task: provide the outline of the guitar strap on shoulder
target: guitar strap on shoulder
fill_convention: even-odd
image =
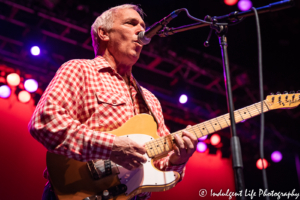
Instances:
[[[154,114],[155,113],[153,113],[151,108],[147,102],[141,87],[134,77],[132,76],[134,81],[133,82],[135,89],[136,87],[137,93],[139,93],[144,101],[145,104],[150,112],[150,114],[153,116],[155,123],[156,121],[157,127],[158,130],[158,122]]]

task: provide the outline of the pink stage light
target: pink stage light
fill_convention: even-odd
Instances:
[[[221,140],[220,136],[217,134],[213,134],[215,135],[212,135],[210,139],[211,143],[211,144],[215,146],[219,144]]]
[[[224,0],[224,2],[225,4],[230,6],[234,5],[239,1],[237,0]]]
[[[268,163],[266,159],[263,159],[263,162],[262,159],[258,159],[256,163],[257,168],[261,170],[263,169],[263,164],[265,169],[268,167]]]
[[[203,142],[198,142],[197,147],[197,151],[202,153],[206,151],[207,147],[207,145]]]
[[[282,160],[282,156],[281,152],[277,151],[275,151],[271,154],[271,158],[273,162],[280,162]]]
[[[186,103],[188,99],[187,95],[183,94],[182,94],[179,99],[179,101],[181,104],[185,104]]]
[[[30,92],[29,94],[28,92],[24,90],[22,91],[18,94],[18,97],[19,101],[23,103],[27,103],[31,98]]]
[[[16,86],[19,85],[20,81],[20,76],[16,73],[12,73],[8,75],[7,78],[7,83],[12,86]]]
[[[29,92],[35,92],[38,88],[38,84],[36,80],[32,79],[27,79],[29,80],[26,80],[24,85],[26,90]]]
[[[207,139],[207,135],[205,135],[203,136],[199,138],[198,137],[198,141],[202,141],[206,139]]]
[[[5,85],[2,85],[0,88],[0,97],[3,98],[8,98],[9,97],[11,93],[11,88],[10,90],[9,86]]]
[[[242,11],[246,11],[250,9],[251,9],[252,5],[252,4],[251,0],[240,0],[238,3],[238,8]]]

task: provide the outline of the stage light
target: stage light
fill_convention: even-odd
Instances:
[[[28,93],[28,92],[24,90],[22,91],[18,94],[18,97],[19,101],[23,103],[27,103],[31,98],[30,93]]]
[[[188,98],[185,94],[182,94],[179,99],[179,101],[181,104],[185,104],[187,102]]]
[[[40,53],[40,48],[37,46],[33,46],[31,49],[31,54],[35,56],[38,56]]]
[[[238,8],[242,11],[246,11],[250,9],[251,9],[252,5],[252,4],[251,0],[240,0],[238,3]]]
[[[277,151],[275,151],[271,154],[271,158],[273,162],[280,162],[282,160],[282,156],[281,152]]]
[[[16,86],[19,85],[20,81],[20,77],[19,75],[15,73],[12,73],[8,75],[7,78],[7,83],[12,86]]]
[[[202,141],[206,139],[207,139],[207,135],[205,135],[203,136],[199,138],[198,137],[198,141]]]
[[[207,145],[203,142],[198,142],[197,147],[197,151],[203,153],[201,152],[205,152],[207,148]]]
[[[26,90],[29,92],[35,92],[38,88],[38,84],[36,80],[32,79],[27,79],[29,80],[26,80],[24,85]]]
[[[237,0],[224,0],[224,2],[225,4],[230,6],[234,5],[239,1]]]
[[[11,89],[6,85],[2,85],[1,87],[0,85],[0,97],[3,98],[8,98],[9,97],[11,93]]]
[[[268,167],[268,163],[266,159],[263,159],[263,162],[262,159],[258,159],[256,163],[257,168],[261,170],[263,169],[263,164],[265,169]]]
[[[219,144],[221,140],[220,136],[217,134],[215,134],[211,136],[210,140],[211,144],[215,146]]]

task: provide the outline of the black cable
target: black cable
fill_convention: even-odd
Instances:
[[[187,9],[186,8],[182,8],[177,10],[179,11],[182,12],[180,11],[185,11],[188,17],[193,20],[199,22],[209,24],[214,24],[211,22],[210,22],[200,19],[194,17],[190,15]],[[224,26],[229,24],[227,23],[215,23],[217,25],[224,25]]]
[[[263,103],[264,99],[263,88],[263,80],[262,61],[262,52],[261,37],[260,28],[259,19],[257,11],[253,6],[252,9],[254,11],[256,23],[257,30],[258,48],[258,54],[259,74],[259,89],[260,93],[261,109],[261,115],[260,142],[260,155],[262,163],[263,168],[262,171],[264,189],[268,192],[268,187],[266,171],[263,160],[264,158],[264,150],[263,146],[264,142],[264,120]],[[268,200],[270,199],[268,195],[266,195],[266,199]]]

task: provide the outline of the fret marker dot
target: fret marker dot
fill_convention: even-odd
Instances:
[[[243,113],[246,114],[246,112]]]
[[[217,123],[214,124],[217,125]]]
[[[202,129],[205,130],[205,128]]]

